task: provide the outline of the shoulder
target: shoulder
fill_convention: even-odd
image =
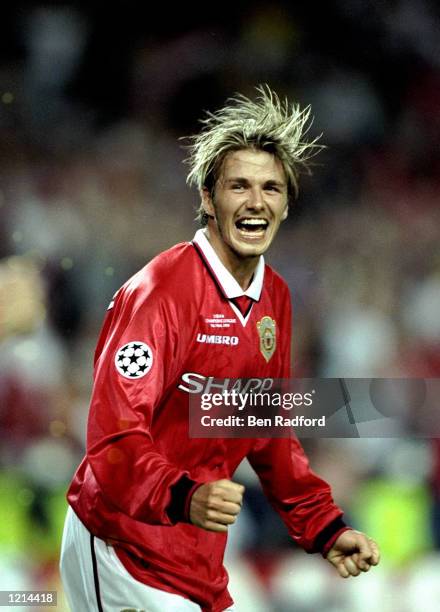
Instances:
[[[266,289],[270,291],[274,291],[284,295],[290,295],[290,290],[286,282],[283,277],[270,266],[271,265],[265,264],[265,277],[264,284]]]
[[[269,297],[273,307],[275,315],[280,321],[282,320],[287,322],[290,321],[292,308],[291,299],[291,295],[289,287],[283,277],[270,266],[266,265],[265,273],[264,290]]]
[[[186,242],[178,244],[154,257],[151,261],[129,279],[119,290],[116,295],[117,299],[127,301],[139,305],[152,300],[156,303],[183,301],[185,296],[194,293],[194,289],[197,284],[196,280],[198,273],[199,259],[191,242]]]

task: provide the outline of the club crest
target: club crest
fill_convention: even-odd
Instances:
[[[276,347],[276,322],[269,316],[264,316],[261,320],[256,323],[260,339],[260,350],[262,354],[266,361],[268,363],[275,351]]]

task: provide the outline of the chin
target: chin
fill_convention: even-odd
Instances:
[[[262,255],[268,249],[268,245],[239,245],[233,250],[241,257],[256,257]]]
[[[264,254],[269,248],[273,240],[274,235],[265,235],[261,240],[253,242],[254,243],[237,239],[231,241],[234,251],[244,257],[259,256]]]

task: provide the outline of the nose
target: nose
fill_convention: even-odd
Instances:
[[[259,211],[264,208],[264,202],[263,193],[261,189],[256,188],[251,190],[247,203],[247,209]]]

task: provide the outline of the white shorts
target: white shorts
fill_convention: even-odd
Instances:
[[[61,577],[66,596],[72,612],[201,612],[200,606],[184,597],[154,588],[137,581],[124,567],[113,548],[90,533],[69,506],[66,518],[62,542],[60,564]],[[236,612],[234,608],[228,608],[227,612]]]

